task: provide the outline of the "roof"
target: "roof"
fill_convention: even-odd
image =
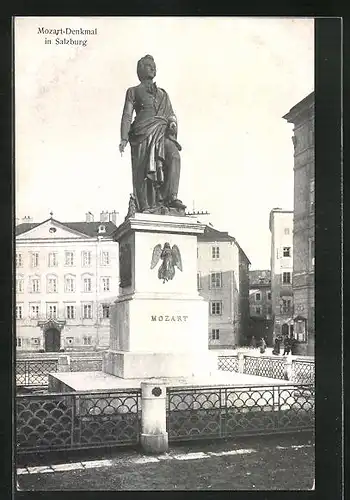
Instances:
[[[198,235],[198,241],[203,241],[210,242],[221,241],[234,242],[242,253],[244,257],[245,257],[249,264],[252,264],[248,258],[243,250],[240,246],[236,239],[227,232],[220,231],[206,224],[205,228],[204,233]]]
[[[49,220],[60,225],[86,235],[90,237],[98,236],[98,229],[100,225],[105,225],[106,232],[101,235],[105,237],[110,237],[114,233],[116,229],[116,225],[111,221],[103,222],[61,222],[54,219],[48,219],[44,221],[39,223],[23,223],[16,226],[16,236],[27,232],[43,224]]]
[[[314,104],[314,91],[313,91],[293,107],[291,108],[289,112],[282,117],[283,118],[287,120],[288,122],[293,123],[297,116],[302,113],[307,109],[312,107]]]

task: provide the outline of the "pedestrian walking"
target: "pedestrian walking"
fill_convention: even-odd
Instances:
[[[295,352],[296,338],[295,340],[294,334],[291,334],[289,342],[290,344],[290,353],[293,355]]]
[[[266,342],[264,338],[262,336],[260,344],[260,353],[263,354],[265,353],[266,347]]]
[[[291,342],[287,335],[284,340],[284,349],[283,356],[285,355],[289,355],[291,348]]]
[[[274,347],[272,354],[277,355],[281,354],[280,353],[280,347],[282,339],[281,336],[277,336],[275,340]]]

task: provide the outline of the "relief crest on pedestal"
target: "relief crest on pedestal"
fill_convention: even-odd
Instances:
[[[161,244],[156,245],[153,250],[151,264],[151,270],[156,266],[160,259],[162,260],[162,263],[158,270],[158,278],[163,280],[163,283],[173,279],[175,275],[175,265],[181,272],[183,269],[181,256],[180,251],[177,245],[170,246],[170,245],[167,241],[162,248]]]

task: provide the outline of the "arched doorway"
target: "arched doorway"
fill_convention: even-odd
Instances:
[[[284,336],[288,336],[289,332],[289,327],[287,323],[284,323],[282,326],[282,335]]]
[[[48,352],[58,352],[60,349],[60,335],[61,337],[60,331],[56,328],[49,328],[45,333],[45,351]]]

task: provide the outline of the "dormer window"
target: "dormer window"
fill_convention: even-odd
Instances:
[[[103,224],[99,225],[98,230],[98,232],[99,234],[104,233],[106,232],[106,228],[105,225],[101,225]]]

